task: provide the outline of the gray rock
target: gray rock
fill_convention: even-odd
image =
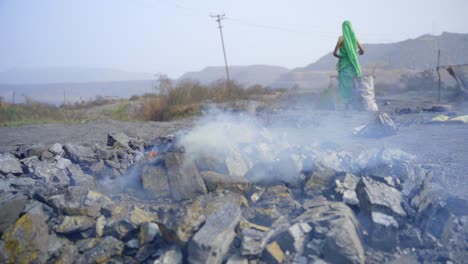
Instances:
[[[183,154],[181,153],[170,152],[165,155],[165,162],[167,169],[167,175],[172,197],[177,200],[180,200],[193,198],[201,194],[207,193],[206,187],[193,161],[185,158]]]
[[[97,237],[102,237],[104,233],[104,229],[106,225],[107,222],[105,216],[102,215],[96,220],[95,231]]]
[[[49,161],[49,162],[54,160],[55,155],[51,152],[47,150],[48,151],[44,151],[40,157],[41,160],[44,161]]]
[[[314,196],[321,192],[325,189],[331,187],[334,182],[338,172],[334,169],[329,167],[324,166],[318,163],[314,167],[313,172],[306,178],[306,182],[303,188],[306,194]]]
[[[11,180],[7,179],[0,178],[0,195],[1,193],[10,192],[12,190],[11,186],[10,181]]]
[[[227,204],[216,212],[209,216],[205,224],[194,236],[190,242],[188,248],[188,263],[221,263],[225,254],[226,254],[235,235],[234,229],[240,220],[241,214],[240,207],[233,204]]]
[[[284,216],[291,214],[295,210],[301,207],[300,203],[295,200],[293,196],[292,190],[282,184],[267,187],[256,204],[255,208],[246,208],[246,213],[250,209],[254,209],[255,213],[254,217],[258,220],[253,222],[263,225],[270,226]],[[247,216],[250,222],[251,217]],[[269,220],[274,221],[269,223],[268,222]],[[267,220],[264,222],[260,220]]]
[[[200,172],[207,171],[211,171],[216,172],[222,174],[228,174],[229,172],[225,162],[224,157],[221,157],[221,155],[216,155],[212,153],[203,152],[196,156],[195,163],[197,167]]]
[[[118,162],[111,160],[105,160],[104,163],[107,167],[116,169],[120,169],[120,164]]]
[[[398,218],[399,219],[406,217],[406,213],[402,206],[404,199],[403,195],[398,190],[383,183],[379,181],[374,180],[368,177],[362,177],[359,183],[358,183],[356,191],[360,202],[360,206],[364,211],[368,213],[378,211]]]
[[[21,194],[4,193],[6,194],[0,194],[0,236],[11,224],[15,223],[23,209],[27,201],[27,197]]]
[[[154,223],[149,222],[145,222],[141,224],[140,224],[138,236],[138,238],[140,245],[151,242],[155,239],[156,236],[160,234],[160,231],[158,225]]]
[[[383,137],[394,135],[397,133],[397,127],[392,119],[388,114],[384,113],[379,113],[373,123],[365,126],[359,129],[356,133],[358,135],[364,137],[378,138]]]
[[[166,197],[170,196],[170,191],[169,184],[166,172],[164,168],[151,165],[144,165],[141,175],[141,179],[143,188],[147,193],[154,197]]]
[[[49,245],[52,241],[51,237],[48,230],[47,221],[41,214],[26,213],[17,220],[15,224],[11,226],[3,233],[2,238],[4,243],[0,249],[7,263],[45,263],[50,256]]]
[[[95,220],[89,217],[85,216],[65,216],[62,221],[55,229],[56,233],[69,234],[87,230],[92,228],[95,227]]]
[[[208,215],[221,209],[225,204],[230,203],[240,206],[242,203],[242,199],[241,195],[226,191],[227,192],[215,192],[195,197],[192,202],[188,201],[181,203],[176,207],[170,206],[159,208],[159,212],[157,221],[163,238],[167,241],[182,244],[187,242],[199,228],[203,223]]]
[[[33,174],[37,178],[43,180],[48,183],[56,183],[62,185],[70,185],[70,179],[65,171],[58,168],[52,163],[45,161],[40,161],[37,159],[31,159],[27,164],[29,172]]]
[[[213,171],[204,171],[200,173],[204,181],[207,188],[210,192],[218,190],[230,190],[235,192],[239,191],[242,192],[247,190],[251,187],[249,183],[244,177],[240,177],[223,175]]]
[[[108,197],[104,195],[94,191],[88,190],[87,188],[79,187],[69,187],[64,194],[55,195],[48,198],[48,203],[54,208],[59,211],[63,214],[71,216],[88,216],[97,219],[101,214],[101,209],[107,207],[111,207],[113,204],[112,200]]]
[[[121,132],[112,132],[108,133],[107,141],[107,145],[115,148],[119,148],[130,149],[130,148],[129,144],[132,139],[125,134]]]
[[[48,147],[42,144],[33,144],[35,145],[28,146],[24,149],[20,150],[20,152],[22,152],[23,157],[26,158],[34,156],[39,157],[41,157],[44,152],[47,151],[48,151]]]
[[[307,242],[304,248],[304,255],[311,256],[319,256],[321,255],[324,242],[324,239],[320,238],[313,238],[309,241]],[[314,235],[317,236],[317,234]]]
[[[55,165],[58,169],[65,170],[73,163],[68,159],[64,158],[60,158],[56,161]]]
[[[404,248],[420,248],[423,246],[423,242],[421,233],[419,229],[413,226],[409,226],[406,229],[399,231],[399,247]]]
[[[95,247],[102,240],[99,238],[86,238],[88,239],[84,239],[78,240],[75,244],[75,245],[79,251],[81,253],[85,252]]]
[[[63,146],[61,145],[62,144],[56,143],[52,145],[48,150],[52,153],[56,155],[60,155],[64,154]]]
[[[371,242],[372,246],[381,250],[391,251],[395,249],[398,244],[398,228],[399,226],[397,221],[392,216],[377,212],[372,212],[371,215],[372,224],[371,235]]]
[[[229,175],[241,177],[244,177],[247,173],[249,169],[240,152],[236,150],[231,150],[226,157],[225,162],[226,165],[229,173]]]
[[[136,253],[135,255],[135,259],[140,263],[150,262],[153,259],[160,253],[155,250],[156,249],[156,245],[152,243],[148,244],[146,244],[140,247]]]
[[[246,258],[238,254],[232,256],[227,260],[226,264],[248,264],[249,262],[250,261]]]
[[[415,170],[414,161],[415,157],[398,149],[383,148],[372,158],[368,162],[365,172],[366,175],[383,178],[389,176],[399,179],[404,184],[403,189],[403,194],[408,195],[413,188],[417,185],[419,185],[425,175],[416,174]]]
[[[139,243],[138,239],[135,238],[130,240],[125,243],[125,247],[131,249],[138,249],[140,247],[140,243]]]
[[[153,264],[182,264],[183,262],[183,255],[181,249],[177,247],[171,247],[167,249],[166,249],[159,258],[154,261]]]
[[[423,231],[432,235],[436,238],[442,241],[442,243],[447,243],[453,231],[454,222],[455,216],[442,204],[437,202],[433,202],[428,208],[419,214],[418,218],[421,223],[420,226]]]
[[[81,255],[79,257],[76,261],[77,264],[98,263],[104,263],[111,258],[116,256],[120,256],[123,251],[124,247],[124,243],[111,236],[107,236],[102,239],[97,246],[85,252]]]
[[[23,173],[23,169],[22,169],[20,161],[11,154],[9,153],[0,154],[0,173],[5,175],[10,173],[15,174],[19,174]]]
[[[267,235],[265,232],[261,231],[251,228],[243,228],[241,234],[241,254],[244,256],[259,256],[262,252],[266,246]]]
[[[101,175],[105,168],[104,162],[101,159],[100,161],[91,165],[89,169],[95,175]]]
[[[342,199],[343,202],[349,205],[359,205],[359,200],[355,191],[358,181],[359,183],[359,178],[352,174],[348,173],[346,173],[342,180],[343,181],[337,180],[335,182],[336,186],[335,191],[339,194],[341,195]]]
[[[112,222],[109,223],[104,229],[104,235],[107,236],[111,236],[115,237],[120,240],[125,240],[129,238],[131,236],[137,231],[137,226],[126,219],[120,219],[120,220]]]
[[[75,163],[77,163],[81,165],[85,165],[89,166],[97,162],[97,159],[93,151],[90,147],[82,146],[70,143],[66,143],[63,147],[66,153],[67,157]]]
[[[88,174],[84,173],[80,166],[75,164],[72,164],[67,167],[67,169],[70,175],[73,185],[86,187],[90,189],[96,189],[96,182],[93,176],[92,176]]]
[[[312,227],[308,223],[302,222],[294,224],[285,230],[273,236],[270,241],[276,241],[282,250],[282,251],[292,253],[297,253],[302,254],[305,242],[307,242],[309,233],[312,231]]]
[[[65,245],[67,246],[63,246],[57,253],[57,255],[55,258],[55,262],[53,263],[73,263],[78,256],[79,254],[79,252],[75,245]]]
[[[321,254],[326,261],[333,263],[365,263],[364,248],[359,233],[359,224],[351,209],[343,203],[335,202],[318,201],[308,205],[309,208],[301,215],[293,220],[292,223],[298,223],[305,222],[314,227],[314,233],[321,234],[319,238],[324,240],[321,249]]]
[[[416,210],[418,211],[422,211],[429,205],[430,201],[428,196],[430,189],[430,183],[432,179],[433,175],[432,171],[428,173],[427,173],[423,181],[420,185],[415,187],[411,192],[409,196],[410,201],[410,205]]]
[[[95,148],[96,157],[101,160],[109,160],[115,158],[116,153],[112,150],[114,149],[108,149],[99,145],[96,144],[94,148]]]
[[[36,215],[38,216],[46,221],[50,220],[53,215],[54,212],[52,208],[45,204],[37,201],[35,200],[29,200],[25,205],[23,211],[23,213],[27,213],[32,215]]]

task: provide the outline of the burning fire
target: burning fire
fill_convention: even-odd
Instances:
[[[154,157],[156,157],[158,154],[158,152],[154,150],[150,152],[149,151],[148,157],[148,161],[152,161]]]

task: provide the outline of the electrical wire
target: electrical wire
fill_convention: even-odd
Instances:
[[[307,30],[295,28],[259,23],[254,22],[230,16],[226,16],[227,21],[235,22],[231,24],[242,24],[249,27],[262,29],[273,30],[291,33],[315,38],[320,37],[325,38],[334,39],[341,35],[341,32],[337,31],[335,32],[319,30],[315,27],[307,26]],[[201,16],[209,18],[210,12],[197,8],[190,7],[177,0],[151,0],[150,3],[164,2],[178,9],[183,10],[193,15]],[[374,42],[381,42],[396,41],[394,39],[402,36],[398,34],[380,33],[366,33],[368,32],[361,33],[357,32],[360,38],[370,39]],[[134,3],[138,1],[142,2],[142,0],[129,0]],[[145,2],[146,5],[148,2]]]

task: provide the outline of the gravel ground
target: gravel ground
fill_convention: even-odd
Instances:
[[[364,113],[352,112],[348,113],[331,111],[314,111],[295,107],[293,110],[280,112],[261,118],[269,125],[290,134],[287,138],[298,139],[299,145],[306,137],[315,142],[337,144],[344,150],[357,153],[372,148],[389,147],[400,148],[405,151],[416,156],[418,163],[432,165],[435,173],[434,188],[442,188],[453,194],[467,197],[468,183],[467,175],[468,169],[468,125],[457,124],[433,125],[425,123],[438,113],[426,112],[392,116],[399,127],[397,135],[379,139],[360,138],[353,135],[353,128],[370,122],[374,117]],[[95,121],[83,124],[73,125],[51,124],[26,126],[14,128],[0,128],[0,152],[4,152],[16,145],[41,143],[46,144],[73,142],[84,144],[105,144],[108,132],[120,131],[129,135],[149,142],[157,136],[170,134],[194,125],[194,119],[186,119],[172,122],[148,122],[136,123],[107,120]],[[385,110],[391,112],[388,106]]]
[[[71,125],[57,124],[33,125],[18,127],[4,128],[0,128],[0,147],[6,148],[17,145],[24,144],[35,144],[39,143],[46,144],[60,143],[63,144],[69,142],[92,145],[97,144],[105,145],[107,141],[107,134],[110,132],[122,132],[132,137],[142,139],[148,142],[161,135],[167,135],[173,133],[191,126],[193,120],[187,119],[170,122],[124,122],[112,120],[102,120],[94,121],[82,124]]]

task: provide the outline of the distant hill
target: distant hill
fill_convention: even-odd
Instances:
[[[415,39],[411,39],[400,42],[387,44],[364,44],[365,56],[360,57],[361,64],[365,67],[376,67],[386,69],[401,69],[422,70],[436,67],[437,63],[437,52],[438,46],[441,50],[441,65],[455,65],[468,63],[468,34],[448,33],[444,33],[439,36],[425,35],[419,37]],[[337,61],[330,52],[318,60],[318,61],[298,70],[334,70]]]
[[[134,95],[140,95],[149,92],[154,92],[153,88],[154,84],[154,80],[132,80],[130,81],[102,82],[74,83],[28,84],[0,84],[0,96],[6,101],[10,102],[14,99],[15,103],[24,102],[26,96],[34,100],[58,105],[67,102],[75,102],[85,100],[85,101],[94,99],[99,96],[114,98],[128,98]]]
[[[289,71],[287,68],[277,66],[259,65],[253,65],[249,66],[230,66],[229,69],[230,78],[244,85],[248,86],[256,84],[267,86],[277,81],[279,77]],[[186,73],[179,78],[178,81],[186,80],[189,79],[196,80],[204,84],[208,84],[219,79],[225,79],[226,77],[225,67],[209,67],[197,72],[190,72]]]
[[[93,68],[71,67],[53,67],[51,68],[27,68],[13,69],[6,71],[0,73],[0,84],[37,84],[60,83],[79,83],[102,82],[108,82],[134,80],[149,80],[155,78],[149,73],[137,73],[105,68]]]
[[[468,34],[448,33],[444,33],[439,36],[424,35],[415,39],[411,39],[400,42],[387,44],[363,44],[366,53],[360,57],[360,62],[364,69],[364,74],[374,74],[376,77],[376,85],[385,84],[393,84],[397,83],[403,74],[410,74],[428,69],[434,69],[437,65],[437,48],[441,49],[440,65],[451,65],[468,64]],[[338,74],[335,71],[337,60],[331,52],[321,58],[316,62],[304,67],[294,69],[286,74],[283,74],[273,86],[291,87],[295,84],[305,88],[316,89],[324,89],[330,82],[330,76]]]

